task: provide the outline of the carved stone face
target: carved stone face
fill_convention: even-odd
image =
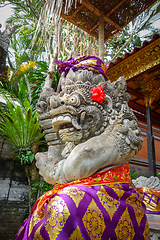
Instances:
[[[40,114],[39,116],[41,127],[44,129],[45,137],[49,144],[48,153],[41,153],[36,155],[37,165],[41,173],[48,182],[54,184],[59,183],[61,184],[90,176],[99,170],[107,166],[121,164],[128,162],[140,149],[142,144],[142,140],[136,118],[128,105],[129,96],[126,90],[126,80],[122,77],[113,83],[104,79],[102,75],[86,70],[79,71],[74,72],[70,70],[66,77],[61,81],[62,89],[61,93],[56,93],[51,89],[49,89],[41,95],[39,103],[37,103],[37,110]],[[98,103],[96,99],[91,100],[91,89],[100,85],[103,89],[105,96],[102,102]]]
[[[102,127],[104,119],[103,120],[103,115],[100,109],[96,106],[94,104],[88,105],[82,92],[78,91],[72,91],[70,95],[65,93],[61,96],[52,96],[50,100],[50,105],[51,109],[50,113],[52,117],[52,124],[55,132],[59,132],[60,138],[65,142],[81,142],[95,135],[95,132]]]

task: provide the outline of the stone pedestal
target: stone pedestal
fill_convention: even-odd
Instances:
[[[160,215],[151,214],[147,214],[147,217],[150,230],[151,239],[154,240],[160,240]]]

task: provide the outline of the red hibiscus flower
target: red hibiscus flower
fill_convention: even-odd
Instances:
[[[93,87],[91,90],[91,98],[94,102],[95,101],[99,103],[102,103],[104,98],[106,97],[105,92],[104,94],[103,87],[100,85],[98,85],[96,89],[96,87]]]

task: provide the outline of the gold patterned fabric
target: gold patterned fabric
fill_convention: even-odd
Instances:
[[[160,191],[154,190],[149,188],[143,187],[141,188],[138,189],[138,190],[140,193],[144,203],[145,203],[146,207],[146,213],[149,213],[156,214],[160,215]]]
[[[31,213],[33,212],[36,207],[38,210],[38,214],[41,215],[41,211],[46,201],[47,201],[51,198],[50,197],[54,195],[61,190],[69,186],[78,185],[92,186],[110,183],[114,182],[114,183],[118,182],[119,183],[131,182],[130,169],[130,167],[128,163],[122,165],[113,167],[112,168],[108,168],[108,170],[102,171],[95,174],[90,177],[73,181],[66,184],[60,185],[55,185],[55,187],[51,190],[42,195],[37,201],[34,205],[32,210]]]
[[[150,238],[148,224],[145,212],[145,206],[140,195],[131,183],[117,182],[104,183],[102,182],[98,184],[98,181],[93,182],[87,185],[83,184],[78,184],[67,186],[59,190],[48,199],[45,201],[40,215],[38,213],[38,204],[30,216],[23,224],[19,230],[16,240],[56,240],[101,240],[125,240],[123,239],[132,240],[149,240]],[[115,174],[111,174],[111,169],[109,169],[111,176]]]
[[[59,73],[65,72],[65,78],[71,68],[74,71],[76,71],[80,69],[86,70],[85,69],[102,74],[105,78],[105,79],[107,78],[106,75],[108,67],[104,63],[100,58],[93,56],[85,55],[83,56],[79,56],[75,58],[71,57],[64,62],[62,61],[56,60],[56,62],[59,68]]]

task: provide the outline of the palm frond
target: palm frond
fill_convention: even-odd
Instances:
[[[25,149],[23,150],[31,149],[32,144],[36,141],[40,139],[44,134],[38,134],[40,135],[36,136],[39,126],[38,113],[34,114],[33,116],[32,111],[28,101],[26,100],[24,104],[26,108],[25,111],[25,115],[24,113],[24,109],[23,109],[19,106],[14,107],[14,106],[7,102],[7,104],[9,111],[7,112],[1,108],[0,109],[0,135],[1,135],[10,142],[11,142],[16,149]]]
[[[19,104],[20,106],[20,101],[19,100],[16,96],[5,89],[4,88],[0,88],[0,96],[6,104],[6,102],[8,102],[14,106],[16,106],[16,104]]]

